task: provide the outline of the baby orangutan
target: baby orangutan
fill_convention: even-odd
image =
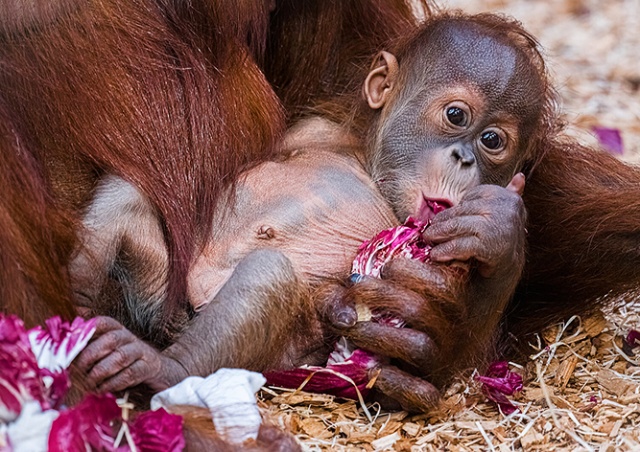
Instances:
[[[163,300],[167,258],[161,227],[147,201],[127,183],[115,177],[105,179],[87,214],[85,244],[72,268],[75,285],[90,313],[113,316],[141,337],[152,339],[161,331],[182,331],[162,353],[138,339],[113,319],[101,319],[101,330],[79,359],[90,380],[103,390],[119,390],[143,382],[158,390],[193,374],[207,374],[225,365],[261,370],[325,363],[329,335],[343,335],[357,346],[389,359],[376,371],[376,390],[410,410],[428,410],[438,399],[438,388],[461,369],[483,364],[490,357],[502,314],[521,276],[525,257],[525,210],[521,197],[524,187],[523,169],[532,167],[539,156],[538,138],[546,132],[551,93],[534,40],[515,23],[493,15],[441,15],[430,18],[418,31],[375,57],[361,91],[320,108],[337,123],[314,117],[300,122],[289,131],[282,147],[286,159],[249,170],[213,223],[211,236],[201,241],[201,254],[192,262],[189,283],[191,304],[198,312],[190,321],[168,326],[154,323],[154,313]],[[381,279],[367,278],[356,284],[346,282],[358,245],[381,230],[398,224],[409,216],[431,224],[423,236],[432,245],[430,265],[398,258],[385,267]],[[357,303],[406,321],[405,329],[356,319]],[[127,302],[117,306],[100,296],[103,286],[118,283]]]
[[[448,381],[457,370],[484,364],[490,357],[503,313],[521,276],[525,258],[525,210],[520,196],[524,188],[524,176],[517,172],[531,168],[542,154],[537,141],[547,132],[552,96],[534,40],[515,24],[492,15],[473,16],[440,16],[429,19],[426,25],[391,52],[381,52],[370,71],[362,90],[367,105],[361,105],[352,128],[367,145],[362,159],[368,172],[400,220],[409,216],[432,223],[423,236],[432,245],[431,262],[438,264],[463,263],[471,267],[465,292],[453,302],[435,303],[424,296],[425,287],[432,283],[433,275],[425,277],[426,265],[399,259],[388,266],[382,280],[371,278],[351,286],[333,288],[334,309],[329,309],[328,322],[358,346],[390,358],[398,367],[383,368],[376,385],[383,393],[391,394],[404,408],[427,407],[438,393],[425,382],[418,384],[409,375],[420,375],[439,386]],[[399,329],[371,322],[357,322],[354,306],[358,304],[385,310],[407,322],[408,328]],[[430,273],[442,268],[431,264]]]

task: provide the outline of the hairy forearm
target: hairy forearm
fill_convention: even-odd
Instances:
[[[250,254],[237,266],[232,276],[211,301],[198,314],[181,337],[163,352],[164,357],[177,363],[183,370],[177,374],[198,375],[205,376],[222,367],[239,367],[260,371],[272,366],[291,350],[291,341],[301,322],[307,325],[307,318],[314,315],[304,288],[296,278],[290,262],[281,253],[270,251],[258,251]]]

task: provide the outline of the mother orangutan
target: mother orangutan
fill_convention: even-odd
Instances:
[[[110,318],[101,319],[100,335],[80,358],[80,367],[88,372],[89,382],[109,391],[144,382],[159,390],[186,373],[209,373],[226,364],[264,370],[275,353],[297,360],[286,347],[294,335],[307,332],[299,322],[316,315],[313,306],[283,306],[282,298],[291,294],[267,278],[258,293],[247,292],[241,281],[228,281],[218,301],[194,316],[189,277],[214,234],[211,225],[240,173],[266,161],[282,158],[278,143],[286,126],[313,112],[327,112],[323,107],[359,85],[358,68],[375,52],[416,25],[410,0],[281,1],[63,0],[28,3],[9,0],[0,5],[0,204],[0,301],[3,311],[20,314],[30,326],[53,314],[73,316],[76,304],[119,319],[129,330]],[[563,316],[590,310],[604,294],[619,294],[637,287],[640,277],[640,173],[609,156],[554,136],[542,137],[545,157],[528,180],[524,198],[528,214],[528,256],[521,283],[500,324],[497,339],[515,331],[519,337]],[[126,188],[114,198],[132,201],[126,217],[109,218],[104,227],[127,230],[118,234],[105,273],[88,273],[82,277],[100,282],[96,292],[74,293],[68,270],[82,230],[79,225],[104,175],[119,176]],[[164,356],[155,350],[171,344],[186,326],[188,335],[202,338],[203,347],[183,347],[180,336]],[[160,255],[167,268],[146,268],[144,262]],[[194,364],[185,370],[182,356]],[[89,259],[83,269],[95,268]],[[138,221],[141,215],[154,221]]]

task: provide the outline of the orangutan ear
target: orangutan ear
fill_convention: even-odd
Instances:
[[[386,103],[395,84],[398,74],[398,63],[396,57],[392,54],[383,50],[378,55],[374,61],[371,69],[364,83],[363,90],[363,96],[371,109],[379,109]]]

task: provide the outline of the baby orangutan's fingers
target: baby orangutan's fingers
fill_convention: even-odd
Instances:
[[[485,261],[484,256],[479,255],[483,249],[483,246],[478,237],[472,236],[456,238],[441,244],[434,245],[431,251],[431,257],[434,262],[446,262],[459,261],[464,262],[474,258],[481,262]]]
[[[122,370],[127,368],[140,358],[141,354],[139,349],[136,343],[129,343],[115,349],[103,359],[95,364],[87,376],[88,381],[92,382],[96,387],[100,387],[101,384]]]
[[[404,321],[409,328],[416,329],[428,334],[439,345],[450,340],[448,336],[452,327],[461,317],[465,311],[464,296],[466,277],[466,270],[442,266],[427,265],[404,259],[396,259],[389,264],[389,270],[382,276],[389,279],[365,278],[347,290],[346,296],[353,299],[354,305],[367,307],[373,312],[381,312]],[[359,320],[369,320],[367,317]]]
[[[516,193],[521,196],[523,195],[526,183],[526,179],[523,173],[519,171],[512,179],[506,187],[506,189],[512,192]]]
[[[177,362],[169,358],[163,357],[158,350],[140,339],[115,320],[105,317],[99,317],[96,334],[77,358],[76,365],[79,370],[85,373],[87,383],[103,391],[118,391],[141,383],[145,383],[155,390],[166,389],[169,385],[166,379],[182,370]]]
[[[377,378],[374,387],[383,394],[398,402],[403,409],[410,412],[426,412],[436,407],[440,399],[440,393],[437,388],[430,383],[420,378],[411,375],[391,365],[383,365]]]
[[[427,333],[408,328],[398,328],[373,322],[358,322],[354,327],[342,332],[345,336],[358,347],[381,355],[390,358],[396,358],[427,372],[438,352],[438,347]]]
[[[106,317],[98,317],[98,328],[92,339],[78,357],[75,362],[78,368],[88,373],[93,367],[119,349],[125,344],[131,342],[131,333],[116,321]]]
[[[146,382],[150,375],[154,373],[159,373],[160,369],[150,366],[149,363],[143,360],[136,360],[129,366],[124,368],[114,375],[110,376],[100,384],[97,387],[100,392],[115,392],[122,391],[126,389]]]

